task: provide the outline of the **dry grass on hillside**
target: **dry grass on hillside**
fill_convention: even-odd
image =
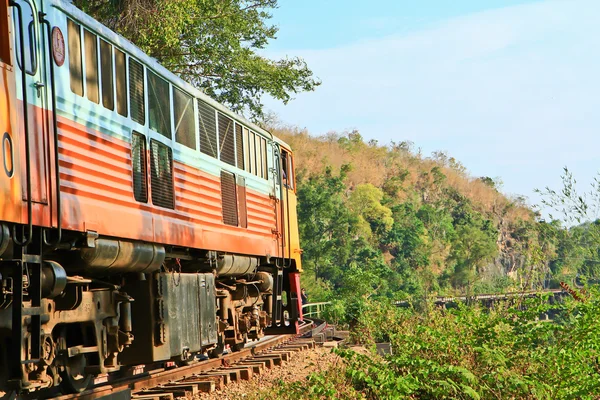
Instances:
[[[310,136],[307,131],[288,127],[273,128],[273,133],[291,145],[294,152],[298,171],[306,175],[321,173],[325,166],[331,166],[336,172],[345,164],[352,164],[352,169],[348,174],[347,183],[350,188],[361,183],[370,183],[381,188],[386,180],[394,176],[405,176],[401,186],[405,193],[399,193],[400,199],[414,188],[423,193],[421,186],[433,180],[431,170],[436,167],[443,173],[447,185],[454,188],[461,194],[471,200],[480,211],[494,215],[499,219],[514,221],[518,219],[528,220],[532,218],[532,210],[508,198],[479,179],[469,176],[461,165],[451,158],[445,159],[443,152],[441,159],[426,158],[412,151],[406,143],[393,143],[387,146],[357,141],[350,143],[346,139],[357,133],[343,134],[330,133],[319,137]]]

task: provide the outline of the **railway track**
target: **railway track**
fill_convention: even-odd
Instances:
[[[321,332],[326,325],[324,321],[306,319],[301,326],[299,335],[278,335],[264,338],[257,342],[249,343],[247,347],[237,352],[227,354],[219,358],[192,362],[187,365],[172,368],[168,367],[139,373],[128,377],[120,378],[108,382],[101,382],[102,378],[96,379],[96,386],[81,393],[68,395],[61,395],[49,398],[53,400],[62,400],[79,399],[88,400],[163,399],[171,399],[189,394],[195,394],[201,391],[212,391],[220,388],[232,380],[249,379],[256,373],[260,373],[274,365],[280,365],[283,361],[287,361],[292,352],[299,351],[314,347],[314,340],[301,337],[309,332]]]

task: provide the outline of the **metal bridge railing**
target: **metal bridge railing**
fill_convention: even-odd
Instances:
[[[322,317],[322,314],[325,309],[326,306],[330,304],[330,302],[320,302],[318,303],[309,303],[302,305],[302,312],[304,317],[314,317],[318,318]]]

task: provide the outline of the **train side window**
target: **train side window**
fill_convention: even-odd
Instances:
[[[17,63],[22,70],[21,60],[21,48],[20,35],[17,33],[20,25],[23,29],[23,37],[25,52],[24,57],[26,73],[33,76],[37,71],[37,36],[34,19],[34,12],[30,4],[25,1],[18,1],[22,11],[22,22],[18,17],[18,12],[16,6],[14,9],[13,18],[16,27],[15,32],[15,44]]]
[[[149,127],[167,138],[171,139],[171,119],[170,102],[169,83],[151,71],[148,71],[147,78],[149,117]]]
[[[101,70],[102,84],[101,82],[102,90],[102,102],[104,107],[110,110],[114,110],[114,95],[113,72],[112,45],[101,39],[100,40],[100,56]]]
[[[85,77],[87,98],[91,101],[98,104],[99,102],[98,68],[97,36],[89,31],[84,29],[84,41],[85,63]]]
[[[189,95],[177,88],[173,87],[174,102],[175,137],[177,142],[190,148],[196,150],[195,128],[194,113],[193,98]]]
[[[147,152],[146,149],[146,143],[145,136],[135,131],[132,134],[132,163],[133,185],[134,196],[136,201],[147,203],[148,199],[147,181],[146,164],[147,166],[146,157]]]
[[[127,92],[126,69],[125,65],[126,61],[125,53],[121,51],[114,47],[115,68],[117,108],[117,112],[121,115],[127,117]]]
[[[199,127],[200,151],[203,153],[215,158],[217,157],[216,125],[216,111],[207,104],[201,101],[198,101],[198,111]]]
[[[219,144],[219,150],[220,160],[229,164],[235,166],[236,159],[235,155],[234,134],[234,123],[232,119],[218,112],[218,122]]]
[[[8,32],[8,7],[7,2],[3,1],[0,5],[0,61],[6,64],[11,64],[10,51],[10,46]]]
[[[293,175],[291,155],[286,151],[282,149],[281,156],[282,180],[284,185],[289,188],[293,190]]]
[[[268,174],[267,153],[267,142],[266,138],[261,138],[261,160],[263,175],[261,176],[265,179],[268,179]]]
[[[250,132],[248,128],[244,127],[243,128],[243,138],[244,160],[244,170],[251,173],[250,168],[251,161],[250,152]]]
[[[131,58],[129,58],[129,93],[130,111],[131,119],[136,122],[143,125],[145,124],[145,107],[144,98],[145,94],[144,85],[144,69],[141,63],[138,62]]]
[[[244,153],[242,127],[240,124],[236,123],[235,126],[235,135],[236,147],[237,163],[237,167],[241,169],[244,169]]]
[[[257,174],[256,163],[256,146],[255,133],[251,131],[250,130],[249,139],[249,146],[250,160],[249,172],[255,175]]]
[[[68,44],[70,83],[71,90],[75,95],[83,96],[83,83],[82,60],[81,38],[80,31],[80,25],[69,19],[68,22]]]
[[[255,135],[255,165],[256,163],[255,175],[262,178],[263,176],[262,166],[261,159],[261,155],[262,151],[261,146],[261,140],[260,135],[256,134]]]
[[[167,208],[174,209],[173,176],[173,162],[172,149],[160,142],[153,140],[151,142],[151,183],[152,203],[159,206]]]

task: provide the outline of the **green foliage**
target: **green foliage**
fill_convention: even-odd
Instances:
[[[201,89],[211,97],[237,111],[249,111],[252,116],[261,117],[263,112],[262,95],[267,94],[286,103],[291,99],[294,93],[313,90],[320,84],[303,60],[297,57],[272,60],[260,55],[258,51],[265,48],[269,41],[276,38],[277,26],[267,24],[271,16],[270,11],[278,6],[277,0],[237,0],[229,1],[207,0],[95,0],[89,1],[75,0],[74,4],[135,44],[166,67]]]

